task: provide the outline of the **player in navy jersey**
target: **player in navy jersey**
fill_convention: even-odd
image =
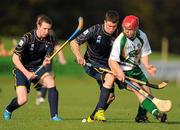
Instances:
[[[36,105],[40,105],[40,104],[45,102],[45,98],[46,96],[47,90],[46,86],[40,85],[42,84],[37,84],[36,86],[35,84],[36,91],[37,89]],[[49,35],[51,38],[51,40],[53,40],[55,44],[55,52],[59,47],[61,45],[58,45],[58,42],[55,35],[55,33],[52,29],[49,31]],[[62,51],[60,51],[57,56],[58,56],[58,60],[61,65],[65,65],[66,63],[66,61],[64,55]],[[36,25],[37,26],[39,22],[40,18],[46,16],[43,14],[41,14],[37,16]],[[48,72],[53,73],[52,70],[52,61],[50,65],[48,65],[47,70]]]
[[[45,102],[45,98],[46,96],[47,90],[46,86],[40,85],[42,84],[37,84],[35,87],[37,91],[36,104],[37,105],[39,105]],[[61,52],[58,52],[57,57],[58,55],[58,60],[59,64],[64,65],[67,63],[63,53],[63,51],[59,51]],[[56,51],[60,46],[58,43],[58,42],[55,37],[54,31],[52,30],[51,29],[50,34],[54,40],[56,44],[55,45],[54,51]],[[53,72],[53,67],[52,69],[53,65],[52,66],[53,62],[53,60],[49,66],[48,64],[47,71],[51,73],[52,73],[52,74],[55,78],[55,74]]]
[[[106,121],[105,114],[104,116],[104,111],[108,108],[109,104],[114,100],[114,92],[113,83],[114,77],[112,74],[108,73],[100,72],[100,71],[86,65],[85,64],[85,63],[89,63],[99,65],[97,66],[109,68],[108,65],[108,60],[114,40],[118,36],[118,32],[117,28],[119,20],[119,15],[116,11],[110,10],[108,12],[107,10],[105,17],[104,24],[98,24],[91,27],[87,29],[75,39],[70,43],[73,52],[76,58],[78,64],[83,65],[85,70],[87,74],[96,79],[96,80],[100,87],[100,97],[97,105],[94,111],[86,120],[88,122],[93,122],[94,120],[101,121]],[[80,45],[87,42],[87,49],[85,53],[84,58],[80,53]]]
[[[12,57],[13,62],[15,65],[14,73],[15,81],[15,86],[17,97],[14,98],[6,108],[4,112],[3,117],[6,121],[7,120],[11,119],[12,112],[27,103],[28,98],[28,94],[30,90],[30,86],[31,82],[36,84],[40,79],[40,83],[48,88],[48,97],[50,109],[51,119],[55,121],[60,121],[61,119],[58,115],[58,92],[55,85],[55,82],[52,75],[50,74],[48,68],[47,70],[47,66],[51,64],[51,62],[48,57],[53,53],[55,42],[52,37],[49,33],[51,29],[52,25],[52,23],[51,19],[46,16],[42,16],[44,17],[41,17],[39,21],[38,20],[37,28],[27,33],[22,37],[17,46]],[[42,63],[45,67],[35,75],[35,73],[34,73]]]

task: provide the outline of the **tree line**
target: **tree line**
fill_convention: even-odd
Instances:
[[[149,38],[152,48],[157,51],[161,49],[161,41],[163,37],[167,37],[169,40],[169,51],[172,53],[180,53],[180,49],[178,49],[180,46],[180,32],[179,28],[180,18],[180,7],[179,9],[180,1],[178,0],[133,0],[131,1],[123,0],[75,0],[77,1],[68,0],[8,0],[4,1],[1,1],[0,10],[0,17],[1,15],[0,24],[1,28],[0,31],[0,35],[13,36],[20,36],[31,29],[35,28],[35,22],[37,15],[42,14],[46,14],[52,18],[53,22],[53,27],[59,39],[67,39],[69,35],[73,32],[76,27],[78,17],[80,16],[84,17],[85,27],[84,29],[94,24],[103,23],[105,12],[110,9],[117,10],[120,15],[120,22],[119,27],[121,30],[121,21],[126,15],[133,14],[140,18],[140,28],[146,32]]]

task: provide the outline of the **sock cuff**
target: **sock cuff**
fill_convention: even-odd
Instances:
[[[48,91],[55,90],[56,90],[56,86],[55,86],[51,88],[48,88]]]
[[[109,93],[110,89],[110,88],[103,87],[105,86],[103,85],[101,89],[101,90],[108,91]]]

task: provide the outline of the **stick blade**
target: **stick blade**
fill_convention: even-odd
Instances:
[[[163,82],[159,84],[158,87],[160,89],[161,89],[167,86],[169,84],[167,82]]]
[[[172,106],[172,102],[169,100],[161,100],[156,98],[155,97],[152,101],[161,112],[167,112],[171,110]]]

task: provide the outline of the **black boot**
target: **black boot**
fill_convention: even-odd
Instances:
[[[158,113],[156,117],[156,119],[157,119],[161,122],[166,122],[167,118],[167,115],[164,113]]]
[[[139,105],[137,116],[135,118],[135,122],[140,123],[148,123],[149,121],[147,115],[146,117],[147,112],[148,111]]]

